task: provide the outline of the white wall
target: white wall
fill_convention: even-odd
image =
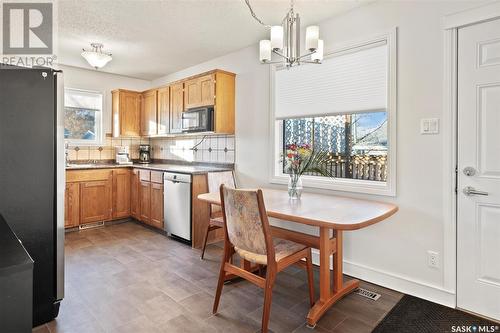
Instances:
[[[399,290],[451,306],[455,305],[454,259],[455,253],[452,247],[444,247],[445,239],[454,239],[453,228],[449,228],[450,221],[444,218],[448,213],[443,199],[446,195],[444,167],[450,148],[444,146],[443,130],[448,131],[450,124],[443,123],[441,134],[426,136],[419,135],[420,119],[430,117],[448,119],[443,108],[444,54],[444,32],[442,26],[442,16],[479,5],[477,1],[393,1],[373,3],[321,23],[320,32],[328,50],[335,44],[360,39],[398,27],[398,97],[397,136],[398,140],[397,163],[397,196],[393,198],[339,193],[345,195],[394,202],[401,208],[396,215],[374,226],[346,234],[344,250],[345,260],[345,272]],[[236,120],[236,164],[238,180],[242,185],[255,186],[269,186],[270,155],[269,120],[269,68],[259,63],[256,45],[153,81],[154,87],[200,72],[217,68],[237,73]],[[438,251],[441,256],[441,265],[438,269],[427,267],[427,250]]]
[[[137,79],[113,74],[105,73],[90,69],[83,69],[64,65],[60,65],[59,68],[63,70],[64,76],[64,87],[103,92],[104,101],[103,120],[103,134],[111,133],[111,118],[112,100],[111,91],[118,88],[142,91],[149,89],[151,86],[151,82],[146,80]]]

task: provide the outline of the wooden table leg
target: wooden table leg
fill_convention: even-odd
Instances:
[[[320,274],[320,297],[319,301],[323,302],[327,301],[330,296],[331,292],[330,265],[330,256],[332,252],[330,245],[330,239],[329,235],[330,231],[328,228],[320,228],[320,268],[319,266]]]
[[[343,232],[339,230],[336,230],[334,235],[337,241],[337,247],[336,251],[333,255],[333,271],[334,277],[333,286],[334,292],[341,290],[343,285],[343,246],[342,248],[343,240]]]
[[[335,248],[331,248],[330,229],[324,227],[320,227],[320,247],[319,251],[320,263],[320,295],[319,299],[310,310],[307,317],[307,324],[310,326],[315,326],[317,322],[326,311],[338,300],[350,292],[359,287],[359,280],[353,280],[343,283],[342,264],[343,257],[342,254],[342,231],[335,231]],[[330,258],[332,253],[334,253],[333,262],[333,293],[331,290],[330,265]]]

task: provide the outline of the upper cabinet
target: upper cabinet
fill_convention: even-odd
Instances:
[[[184,81],[184,105],[185,109],[188,109],[205,106],[210,106],[215,104],[215,74],[209,74]]]
[[[235,74],[223,71],[216,70],[215,73],[215,103],[214,107],[215,113],[215,132],[222,134],[235,134]]]
[[[119,90],[112,91],[112,133],[114,137],[125,136],[140,136],[141,95],[141,93],[133,91],[119,89]]]
[[[214,106],[214,111],[215,125],[214,132],[222,134],[235,134],[235,74],[219,70],[216,70],[205,74],[184,80],[184,110],[198,107],[209,106]]]
[[[169,133],[170,113],[170,87],[165,87],[157,89],[157,134],[161,135]]]
[[[142,97],[141,124],[141,135],[144,136],[157,135],[157,90],[149,90],[142,93]]]
[[[235,74],[220,70],[213,70],[173,83],[169,86],[148,90],[143,93],[120,89],[112,92],[113,100],[112,124],[113,124],[113,137],[124,136],[150,136],[182,133],[182,116],[184,111],[194,108],[209,106],[214,108],[214,132],[218,134],[235,134]]]
[[[180,83],[172,84],[170,87],[170,133],[180,133],[182,130],[182,113],[184,110],[184,86],[182,82]]]

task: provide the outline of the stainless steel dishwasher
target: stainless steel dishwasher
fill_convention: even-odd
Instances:
[[[169,235],[182,241],[191,243],[191,184],[192,180],[191,175],[187,174],[165,172],[164,175],[164,229]]]

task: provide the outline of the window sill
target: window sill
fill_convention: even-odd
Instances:
[[[104,146],[105,144],[104,142],[100,141],[93,141],[79,140],[65,139],[65,143],[66,143],[70,146],[89,147],[94,147]]]
[[[311,188],[324,189],[334,191],[339,191],[357,193],[369,194],[387,196],[396,196],[395,189],[387,182],[382,182],[365,180],[347,179],[342,179],[338,178],[334,179],[322,179],[318,177],[306,176],[301,176],[302,183],[305,188]],[[283,174],[281,175],[275,175],[270,178],[270,183],[277,184],[287,185],[289,176]]]

